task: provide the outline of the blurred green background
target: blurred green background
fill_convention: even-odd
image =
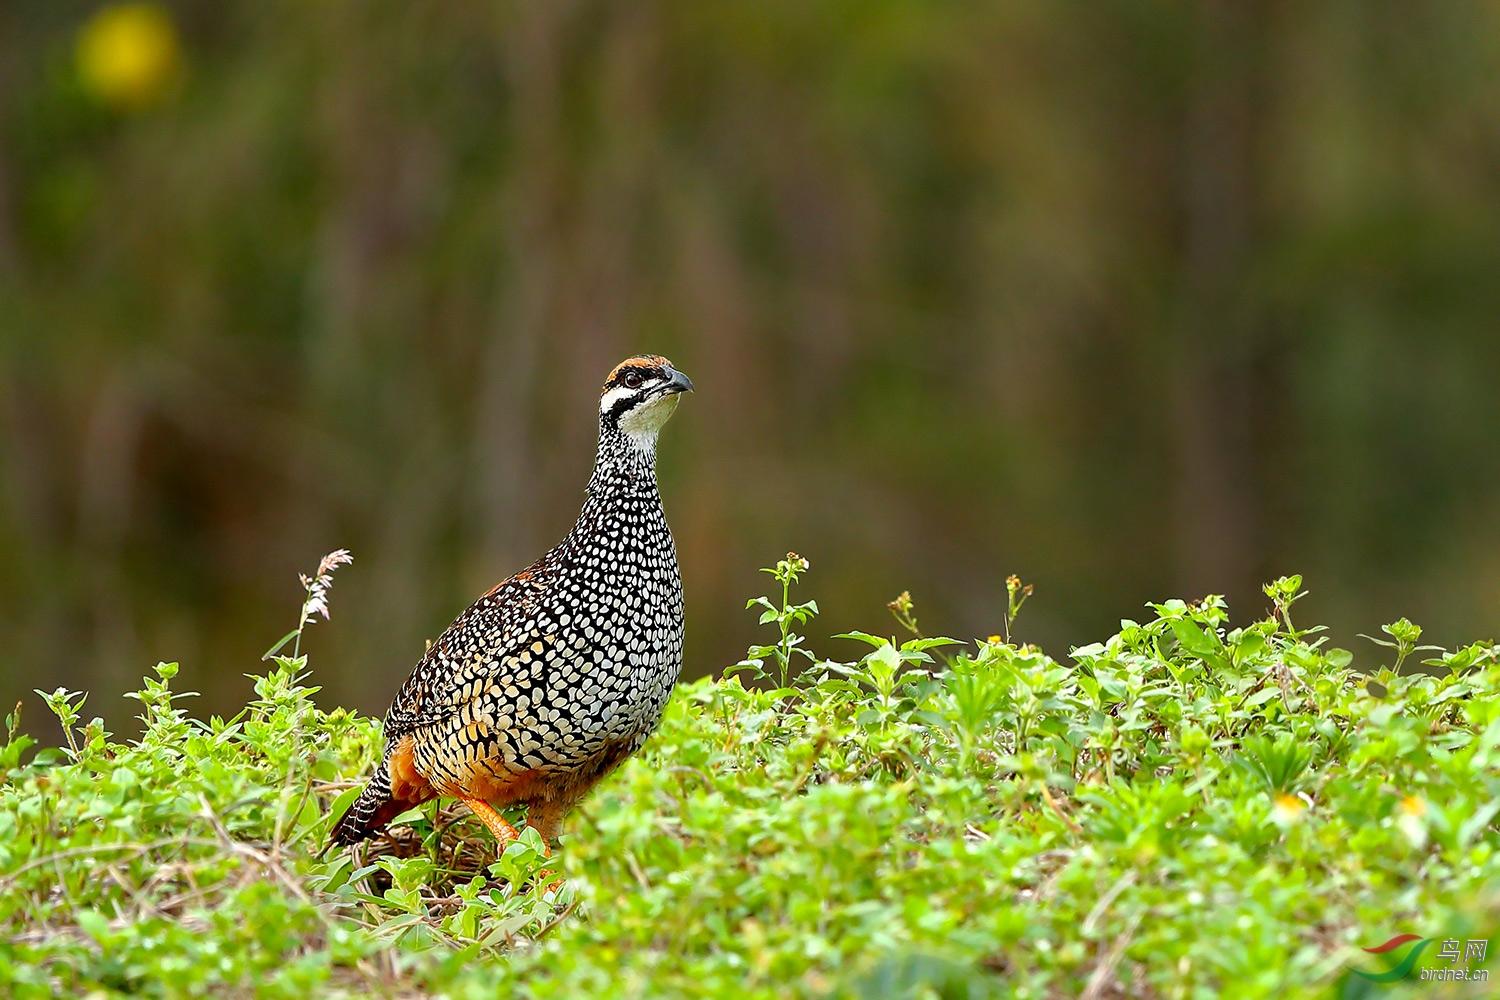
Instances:
[[[308,634],[324,701],[379,711],[429,639],[476,594],[533,558],[570,528],[592,460],[597,385],[615,360],[642,349],[668,354],[699,385],[663,438],[662,482],[689,593],[688,673],[736,661],[755,630],[742,602],[766,584],[756,572],[792,547],[808,555],[826,629],[889,627],[884,601],[910,587],[925,629],[967,637],[999,631],[1007,572],[1037,585],[1017,634],[1056,650],[1094,639],[1150,598],[1224,591],[1241,621],[1265,608],[1261,581],[1300,570],[1313,593],[1303,615],[1333,623],[1339,644],[1406,613],[1440,643],[1492,635],[1500,602],[1500,398],[1500,4],[1368,2],[826,3],[442,3],[259,0],[141,5],[5,0],[0,23],[0,701],[61,684],[98,691],[92,708],[123,721],[115,695],[157,659],[180,659],[207,712],[240,704],[259,653],[295,622],[299,573],[335,546],[355,552],[332,589],[332,620]]]

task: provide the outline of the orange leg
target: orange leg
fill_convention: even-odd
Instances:
[[[550,856],[550,845],[556,843],[560,829],[563,809],[558,803],[551,801],[533,801],[528,805],[527,824],[537,830],[548,847],[548,856]]]
[[[462,800],[491,832],[502,847],[518,839],[519,835],[515,828],[497,811],[489,804],[479,799],[463,798]]]
[[[540,834],[543,842],[543,856],[550,858],[552,854],[552,844],[556,842],[562,811],[555,803],[550,802],[532,801],[528,806],[527,824]],[[539,869],[536,878],[541,881],[552,880],[547,885],[548,890],[555,892],[565,884],[562,878],[554,878],[554,873],[548,868]]]
[[[492,833],[502,849],[507,845],[519,838],[519,833],[503,816],[488,803],[480,799],[461,798],[461,799]],[[553,874],[550,870],[542,869],[536,874],[539,879],[550,879]],[[549,884],[548,889],[555,891],[562,886],[563,881],[559,879]],[[551,847],[543,840],[543,857],[551,857]]]

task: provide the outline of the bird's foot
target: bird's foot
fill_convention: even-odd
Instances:
[[[480,820],[493,834],[502,849],[519,838],[519,833],[502,815],[489,804],[479,799],[464,798],[463,801]]]
[[[543,890],[555,893],[563,887],[565,880],[560,877],[555,877],[551,869],[543,868],[536,873],[535,879],[539,884],[546,883]],[[553,854],[552,847],[544,837],[542,847],[543,856],[550,859]],[[552,882],[547,883],[550,878]]]

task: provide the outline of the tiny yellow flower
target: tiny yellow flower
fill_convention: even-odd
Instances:
[[[1419,796],[1409,795],[1401,800],[1399,807],[1404,814],[1410,816],[1418,818],[1424,816],[1427,811],[1427,802]]]
[[[1284,825],[1297,822],[1305,812],[1307,808],[1307,802],[1301,797],[1287,793],[1280,793],[1275,796],[1272,814],[1273,822]]]
[[[1428,803],[1421,796],[1409,795],[1402,798],[1398,806],[1398,814],[1396,818],[1396,826],[1406,836],[1413,846],[1419,849],[1425,846],[1429,838],[1429,833],[1425,817],[1428,810]]]
[[[85,89],[103,103],[125,110],[139,110],[155,103],[163,97],[177,76],[180,63],[180,51],[176,28],[165,9],[154,2],[112,4],[101,8],[79,30],[76,52],[78,69]]]

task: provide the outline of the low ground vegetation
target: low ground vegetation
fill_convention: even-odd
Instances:
[[[497,857],[485,830],[457,810],[430,805],[400,817],[388,836],[354,853],[317,853],[379,749],[379,721],[317,706],[307,657],[281,657],[247,683],[254,695],[234,718],[195,719],[171,684],[177,667],[160,663],[137,694],[145,731],[137,742],[116,741],[73,692],[44,695],[66,734],[63,747],[37,750],[12,713],[0,766],[0,991],[16,996],[91,993],[304,995],[441,992],[459,996],[935,996],[1294,996],[1381,989],[1348,971],[1383,967],[1360,949],[1405,931],[1428,937],[1488,938],[1500,924],[1500,645],[1426,649],[1417,626],[1397,621],[1355,654],[1294,621],[1301,580],[1270,584],[1266,617],[1234,624],[1222,599],[1157,603],[1114,635],[1056,658],[1015,640],[1013,625],[1030,590],[1013,580],[994,636],[966,644],[922,635],[909,597],[892,602],[896,636],[853,631],[814,653],[799,635],[818,607],[792,599],[806,562],[791,554],[774,569],[773,596],[752,601],[771,637],[725,674],[681,686],[656,737],[575,815],[560,855],[547,860],[530,832]]]

